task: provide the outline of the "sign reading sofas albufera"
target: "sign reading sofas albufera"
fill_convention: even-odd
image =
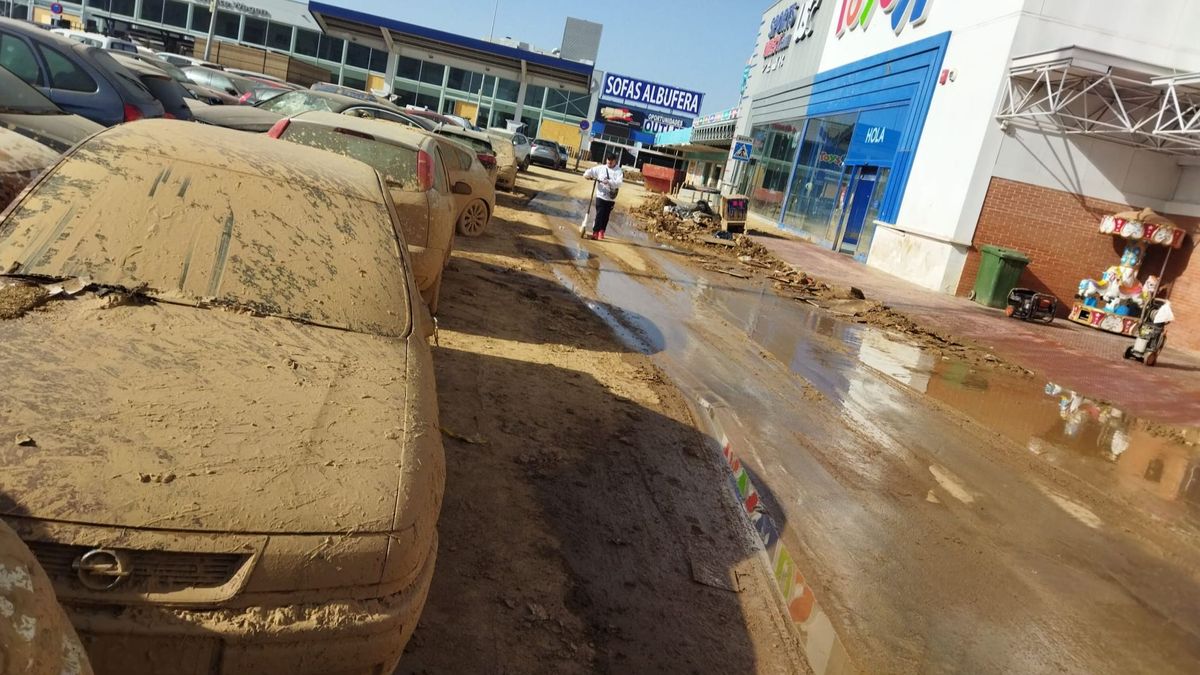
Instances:
[[[617,101],[636,106],[649,106],[668,109],[692,117],[698,117],[704,95],[700,93],[611,73],[605,75],[601,98]]]

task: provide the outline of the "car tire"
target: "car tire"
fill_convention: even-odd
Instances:
[[[468,204],[460,215],[457,225],[457,230],[460,235],[471,237],[476,237],[482,234],[489,220],[488,208],[484,200],[474,200]]]
[[[521,164],[519,168],[521,172],[527,172],[529,168],[530,164],[530,159],[526,158]]]

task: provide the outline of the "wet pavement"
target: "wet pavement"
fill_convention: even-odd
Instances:
[[[570,254],[556,266],[558,277],[591,305],[631,345],[651,355],[688,395],[720,411],[721,427],[762,502],[755,509],[769,513],[797,568],[857,669],[866,672],[1190,672],[1200,658],[1200,589],[1196,507],[1200,500],[1200,455],[1176,441],[1177,432],[1085,398],[1053,383],[997,373],[934,357],[872,328],[839,322],[827,313],[776,296],[762,284],[709,272],[641,233],[619,215],[607,242],[580,241],[577,228],[583,201],[545,192],[529,207],[555,219],[558,239]]]

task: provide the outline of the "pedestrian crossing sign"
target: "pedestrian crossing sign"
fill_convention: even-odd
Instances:
[[[749,142],[738,141],[734,143],[732,154],[732,158],[736,161],[740,161],[747,162],[751,160],[752,150],[752,143]]]

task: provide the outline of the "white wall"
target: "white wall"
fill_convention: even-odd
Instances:
[[[878,226],[875,231],[867,261],[868,265],[930,290],[951,294],[955,293],[966,259],[967,247],[888,227]]]

